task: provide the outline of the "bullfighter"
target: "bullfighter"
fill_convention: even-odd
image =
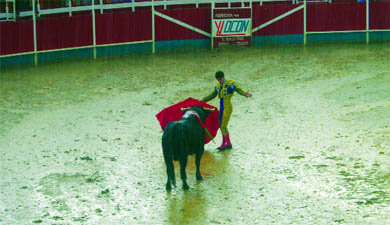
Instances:
[[[220,102],[219,120],[220,128],[222,135],[222,145],[217,149],[221,151],[233,148],[229,136],[228,126],[229,120],[233,110],[233,107],[231,101],[232,95],[236,92],[243,96],[248,97],[252,97],[252,94],[248,91],[246,92],[242,90],[234,80],[226,80],[223,72],[218,70],[215,74],[215,78],[217,79],[218,83],[210,94],[201,100],[205,102],[212,100],[218,95]]]

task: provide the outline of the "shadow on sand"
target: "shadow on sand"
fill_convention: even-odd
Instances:
[[[214,196],[208,191],[215,188],[211,186],[218,185],[213,180],[222,175],[226,170],[229,163],[229,151],[221,153],[205,151],[201,163],[201,172],[204,179],[203,181],[197,181],[196,184],[192,183],[190,179],[195,179],[195,167],[193,157],[189,157],[189,161],[187,169],[188,176],[188,180],[190,184],[190,190],[184,192],[181,188],[181,181],[179,180],[176,188],[171,192],[167,192],[167,201],[168,199],[166,210],[167,220],[169,224],[208,224],[207,211],[208,201],[215,201]],[[175,165],[175,169],[179,167]]]

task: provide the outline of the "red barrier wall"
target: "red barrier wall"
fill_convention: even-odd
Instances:
[[[0,55],[12,54],[33,51],[34,49],[33,26],[33,21],[20,21],[16,22],[0,22]]]
[[[365,3],[331,3],[333,4],[325,3],[312,3],[307,5],[307,32],[322,31],[331,31],[358,30],[362,30],[366,29],[366,10]]]
[[[198,9],[184,9],[164,10],[160,10],[161,13],[170,17],[174,18],[183,22],[206,32],[210,33],[211,29],[211,8],[200,8]],[[208,37],[194,31],[190,30],[158,16],[155,16],[155,23],[156,25],[155,30],[156,40],[160,41],[173,40],[203,39],[208,38]]]
[[[97,45],[104,44],[127,42],[140,41],[147,40],[152,40],[152,11],[141,11],[131,12],[131,8],[127,11],[123,11],[115,13],[111,12],[109,13],[99,14],[101,13],[95,15],[96,31],[96,41]]]
[[[273,35],[299,34],[303,34],[303,9],[302,9],[274,23],[273,23],[266,27],[253,33],[254,36]],[[252,19],[253,29],[293,9],[298,7],[294,5],[278,4],[268,4],[270,5],[258,6],[259,5],[253,6]]]
[[[61,17],[51,17],[37,20],[37,42],[38,50],[44,50],[75,47],[91,45],[93,44],[92,25],[92,15],[75,15],[71,17],[67,16]]]
[[[67,14],[47,16],[37,19],[37,30],[38,50],[44,50],[85,46],[93,44],[92,27],[92,17],[90,11],[89,12],[75,13],[70,18]],[[96,41],[97,45],[104,44],[148,40],[152,40],[152,11],[148,8],[137,9],[134,13],[129,9],[125,9],[110,11],[106,11],[102,14],[96,10]],[[332,31],[355,30],[366,30],[366,3],[345,2],[343,3],[308,3],[307,8],[307,31]],[[33,51],[33,23],[30,21],[0,22],[0,55],[12,54]],[[185,8],[179,9],[175,7],[164,11],[161,7],[157,11],[209,33],[211,32],[211,8],[203,6],[205,8]],[[155,15],[155,33],[156,41],[202,39],[207,39],[208,37],[183,27],[160,17]],[[299,34],[303,34],[303,9],[254,33],[253,36]],[[253,24],[254,28],[297,7],[288,3],[253,5]],[[370,29],[390,29],[390,2],[371,2],[370,7]]]
[[[370,29],[390,29],[390,2],[374,2],[370,3],[370,18],[369,16],[370,24]]]

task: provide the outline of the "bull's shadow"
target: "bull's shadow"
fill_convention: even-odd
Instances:
[[[208,200],[205,196],[202,190],[194,190],[192,191],[181,192],[175,195],[169,194],[168,198],[168,202],[166,210],[166,213],[168,224],[207,224],[207,218],[205,217],[207,209]]]
[[[210,201],[215,201],[215,192],[219,185],[218,181],[213,180],[214,177],[220,177],[228,168],[230,156],[229,152],[222,154],[214,150],[214,148],[206,148],[202,158],[202,176],[204,177],[204,181],[200,182],[198,181],[196,185],[188,191],[179,191],[167,192],[167,201],[166,213],[168,224],[209,224],[209,218],[205,215],[207,215],[208,206]],[[193,163],[195,156],[189,157],[188,170],[189,174],[195,174],[196,167]]]

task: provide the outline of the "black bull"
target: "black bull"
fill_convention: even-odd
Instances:
[[[177,161],[178,160],[180,164],[180,173],[183,184],[183,189],[190,189],[186,181],[186,168],[188,155],[195,154],[196,174],[196,179],[201,180],[203,179],[200,173],[200,161],[204,151],[205,137],[205,132],[198,119],[199,118],[204,124],[207,117],[214,109],[209,109],[198,106],[195,106],[190,108],[182,109],[184,114],[181,119],[182,120],[171,122],[165,126],[162,138],[162,144],[163,154],[166,166],[168,179],[167,177],[166,189],[171,190],[171,185],[176,186],[174,167],[173,160]]]

